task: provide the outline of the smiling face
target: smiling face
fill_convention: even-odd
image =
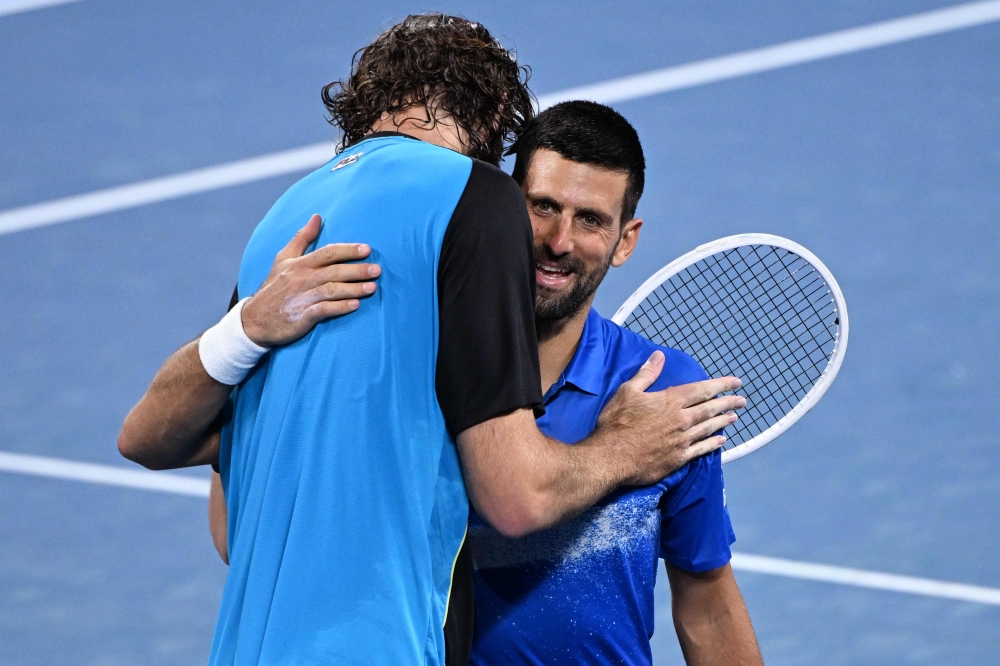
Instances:
[[[642,219],[621,220],[627,177],[625,173],[569,160],[553,150],[539,148],[532,156],[522,184],[534,234],[536,266],[536,317],[540,336],[589,306],[609,267],[622,265],[634,251]]]

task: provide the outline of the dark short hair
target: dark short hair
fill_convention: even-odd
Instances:
[[[323,88],[322,98],[330,116],[330,123],[342,129],[341,149],[362,139],[383,113],[392,114],[413,106],[423,106],[448,114],[470,136],[470,156],[495,164],[499,163],[505,142],[513,139],[534,114],[533,97],[526,85],[531,70],[518,64],[514,52],[506,49],[482,25],[463,18],[436,13],[410,16],[383,33],[370,44],[354,54],[350,76],[346,80],[334,81]]]
[[[519,183],[523,183],[532,157],[539,148],[551,149],[566,159],[624,173],[628,179],[623,201],[622,223],[633,218],[644,187],[644,156],[637,132],[625,118],[608,106],[590,101],[568,101],[550,107],[525,124],[522,132],[507,153],[517,155],[512,177]]]

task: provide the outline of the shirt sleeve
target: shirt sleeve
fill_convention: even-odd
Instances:
[[[469,179],[443,238],[438,271],[439,319],[439,340],[435,390],[448,428],[453,435],[496,416],[518,408],[539,406],[542,402],[540,373],[534,317],[535,273],[533,238],[523,194],[515,182],[500,169],[475,160]]]
[[[676,568],[692,572],[708,571],[725,565],[731,558],[731,544],[736,541],[727,507],[720,449],[692,461],[666,480],[669,486],[661,501],[660,557]],[[693,358],[679,351],[664,349],[667,361],[659,379],[650,390],[658,390],[670,386],[700,381],[709,377]]]
[[[720,451],[716,450],[689,463],[686,467],[686,472],[678,484],[665,493],[661,508],[660,556],[670,564],[685,571],[696,572],[706,571],[723,566],[731,560],[730,547],[735,538],[726,503]]]

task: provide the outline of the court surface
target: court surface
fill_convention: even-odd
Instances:
[[[652,271],[704,241],[753,230],[787,236],[813,250],[838,277],[852,314],[850,348],[839,378],[819,406],[776,443],[725,468],[728,500],[741,553],[1000,589],[1000,460],[996,422],[1000,363],[1000,21],[625,99],[612,104],[637,125],[648,160],[647,189],[638,211],[646,220],[636,257],[605,280],[596,304],[607,317]],[[85,0],[28,11],[0,1],[0,228],[5,211],[332,140],[318,90],[346,73],[352,52],[407,13],[439,9],[482,21],[534,69],[533,88],[541,95],[953,6],[934,0],[792,2],[462,2],[281,3]],[[217,320],[229,301],[243,247],[258,219],[301,171],[43,226],[36,209],[27,228],[0,234],[0,451],[130,469],[114,447],[121,421],[167,355]],[[209,542],[203,497],[0,470],[0,664],[197,664],[206,661],[225,570]],[[768,664],[988,664],[997,662],[1000,606],[743,571],[737,571]],[[660,578],[654,644],[657,664],[682,663],[670,620],[669,591]]]

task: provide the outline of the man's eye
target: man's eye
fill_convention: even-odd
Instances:
[[[540,202],[535,205],[537,209],[542,212],[548,212],[551,210],[551,206],[545,202]]]

